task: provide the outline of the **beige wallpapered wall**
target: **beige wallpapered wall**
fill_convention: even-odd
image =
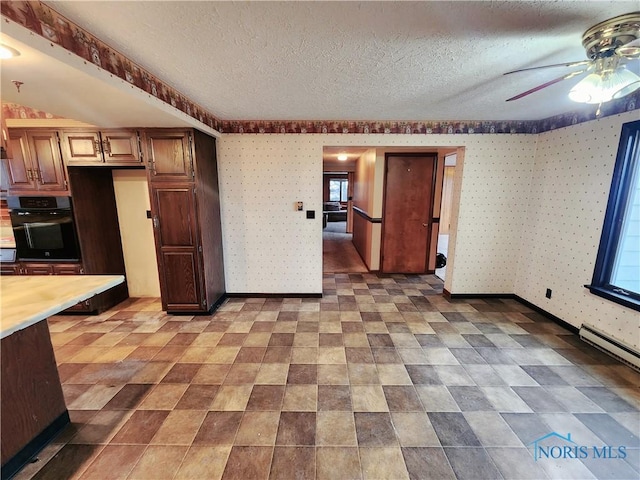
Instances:
[[[305,209],[321,210],[322,194],[322,145],[344,146],[433,147],[465,147],[464,168],[460,168],[456,186],[460,200],[456,231],[450,240],[455,243],[455,259],[451,259],[446,286],[453,293],[513,293],[529,183],[534,160],[536,136],[532,135],[311,135],[224,135],[220,140],[219,159],[227,289],[232,293],[321,292],[322,265],[321,218],[311,221],[292,208],[296,200],[305,201]]]
[[[515,293],[577,327],[584,323],[597,327],[621,341],[640,348],[640,325],[637,312],[591,294],[583,285],[591,282],[615,163],[622,123],[638,120],[638,112],[631,112],[538,135],[538,145],[532,180],[531,198],[528,206]],[[552,299],[545,298],[546,287],[553,290]]]

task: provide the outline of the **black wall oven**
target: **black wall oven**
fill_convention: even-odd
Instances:
[[[8,197],[7,199],[16,245],[16,255],[18,260],[54,261],[61,260],[67,260],[80,261],[80,254],[73,216],[71,197]]]

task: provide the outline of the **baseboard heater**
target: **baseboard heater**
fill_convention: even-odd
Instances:
[[[583,324],[579,331],[580,338],[590,344],[596,347],[626,363],[636,369],[640,371],[640,353],[632,347],[610,337],[601,331],[587,324]]]

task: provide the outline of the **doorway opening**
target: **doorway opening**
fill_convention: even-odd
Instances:
[[[353,243],[351,211],[353,192],[353,172],[344,171],[340,172],[334,171],[324,171],[323,177],[323,273],[362,273],[368,271],[356,249]]]
[[[454,179],[457,156],[456,152],[445,156],[444,163],[444,168],[442,188],[442,194],[440,210],[440,219],[437,246],[437,252],[447,258],[449,251],[449,235],[451,223],[453,202]],[[446,274],[446,260],[445,265],[440,268],[436,268],[435,275],[439,278],[444,281]]]

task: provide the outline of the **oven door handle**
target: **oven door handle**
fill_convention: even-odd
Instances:
[[[70,214],[66,211],[40,211],[36,212],[24,211],[15,211],[13,212],[20,216],[39,215],[45,216],[58,215],[68,215]]]

